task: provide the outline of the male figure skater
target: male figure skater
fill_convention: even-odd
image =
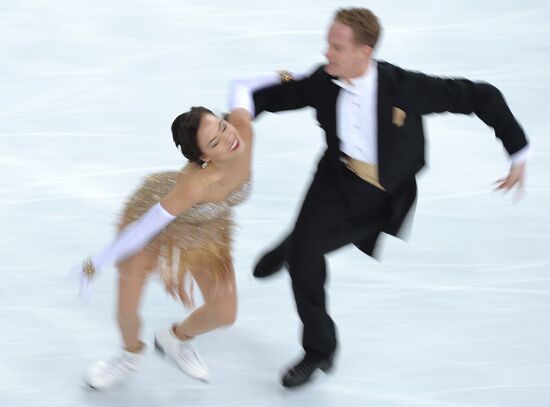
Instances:
[[[406,70],[371,57],[381,30],[378,19],[370,10],[363,8],[340,9],[336,14],[328,33],[327,63],[304,78],[292,80],[285,72],[276,85],[256,81],[231,103],[247,108],[256,117],[264,111],[277,112],[310,106],[316,110],[317,119],[326,135],[327,148],[321,160],[292,232],[285,240],[261,258],[253,272],[256,277],[263,278],[273,274],[287,265],[299,316],[303,324],[304,358],[285,373],[282,379],[283,387],[293,387],[306,383],[317,369],[327,372],[332,366],[337,343],[335,325],[326,310],[324,285],[326,277],[325,254],[350,243],[354,244],[366,253],[372,256],[379,233],[397,234],[416,199],[415,175],[424,165],[424,136],[422,118],[426,114],[446,112],[469,114],[473,113],[493,129],[511,158],[510,173],[499,182],[498,189],[523,188],[528,145],[525,134],[512,114],[499,90],[490,84],[473,82],[465,79],[440,78]]]

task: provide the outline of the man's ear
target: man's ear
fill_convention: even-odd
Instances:
[[[373,48],[368,45],[362,45],[361,48],[361,52],[366,59],[370,59],[373,51]]]

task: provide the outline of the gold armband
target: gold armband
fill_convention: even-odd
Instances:
[[[281,82],[289,82],[294,80],[294,78],[292,74],[288,71],[284,70],[277,71],[277,72],[281,80]]]

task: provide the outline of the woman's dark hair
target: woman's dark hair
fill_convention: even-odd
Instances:
[[[202,153],[198,145],[197,134],[203,114],[213,114],[213,112],[206,108],[201,106],[193,107],[188,111],[178,116],[172,123],[171,129],[174,142],[181,151],[184,156],[190,161],[200,165],[204,163],[200,158]]]

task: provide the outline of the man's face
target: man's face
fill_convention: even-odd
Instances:
[[[325,53],[328,63],[324,70],[330,75],[346,79],[351,79],[361,76],[366,70],[372,52],[372,48],[366,45],[355,44],[353,30],[347,25],[336,21],[332,23],[327,36],[328,47]]]

